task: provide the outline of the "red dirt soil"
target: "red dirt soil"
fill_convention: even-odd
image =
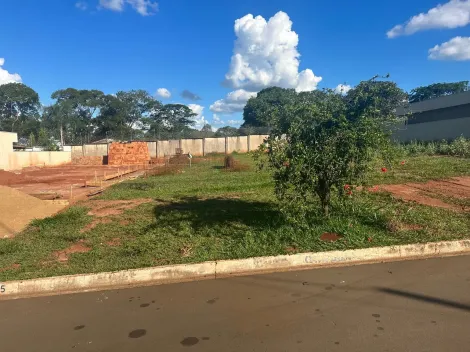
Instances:
[[[68,261],[70,255],[74,253],[85,253],[91,251],[91,248],[85,245],[83,240],[80,240],[80,241],[72,245],[68,248],[62,251],[58,251],[54,253],[54,255],[58,261],[64,263]]]
[[[96,175],[98,180],[102,179],[105,175],[115,174],[119,171],[127,171],[128,166],[94,166],[72,165],[62,165],[55,167],[42,167],[44,168],[33,167],[25,168],[20,171],[11,172],[0,170],[0,185],[8,186],[19,190],[28,194],[51,193],[56,193],[65,199],[70,199],[70,187],[73,186],[73,198],[78,198],[92,191],[93,189],[83,187],[85,181],[90,182],[94,181]]]
[[[335,233],[323,233],[320,237],[321,240],[325,242],[334,242],[342,238],[343,236],[340,235]]]
[[[141,204],[147,203],[153,201],[150,199],[137,199],[133,200],[118,200],[114,201],[98,200],[92,200],[85,204],[91,209],[87,214],[95,217],[92,222],[80,230],[81,233],[84,233],[94,228],[99,224],[107,224],[112,222],[112,219],[108,218],[108,216],[114,216],[122,214],[125,210],[133,208]],[[127,220],[120,220],[119,223],[120,225],[125,226],[131,223]]]
[[[456,204],[446,202],[442,197],[447,198],[454,198],[460,200],[470,199],[470,177],[458,177],[449,179],[437,181],[431,181],[424,183],[413,183],[398,185],[381,185],[379,190],[389,192],[396,197],[408,201],[413,201],[423,205],[443,208],[462,212],[466,212],[470,211],[470,208],[460,206]]]

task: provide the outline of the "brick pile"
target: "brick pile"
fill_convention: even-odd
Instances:
[[[103,165],[103,157],[101,156],[78,156],[72,158],[72,164],[77,165],[92,165],[94,166]]]
[[[132,142],[130,143],[112,143],[109,145],[108,160],[108,165],[125,165],[148,164],[151,158],[149,153],[148,146],[146,142]]]

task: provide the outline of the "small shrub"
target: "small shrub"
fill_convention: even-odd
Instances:
[[[449,143],[448,141],[444,140],[437,142],[425,142],[413,141],[407,144],[398,145],[399,147],[404,149],[408,155],[430,155],[428,156],[437,155],[447,155],[466,158],[470,157],[470,139],[466,139],[466,138],[462,136]]]
[[[462,157],[470,157],[470,139],[467,139],[462,136],[453,141],[450,145],[449,149],[450,155]]]
[[[189,159],[187,155],[183,154],[181,155],[176,155],[170,158],[169,160],[169,164],[172,165],[189,165]]]
[[[149,170],[145,173],[145,177],[154,176],[173,175],[181,173],[182,169],[181,164],[169,164],[171,165],[166,165],[162,167],[158,167],[151,170]]]
[[[224,168],[227,169],[232,169],[235,165],[235,160],[233,156],[229,155],[224,158]]]

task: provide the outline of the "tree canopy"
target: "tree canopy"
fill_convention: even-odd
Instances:
[[[346,190],[348,194],[352,191],[349,185],[361,183],[373,160],[378,156],[385,156],[391,142],[389,137],[391,130],[383,126],[394,126],[398,118],[394,111],[397,106],[405,103],[406,95],[394,82],[372,80],[362,82],[344,96],[331,90],[316,91],[308,94],[299,94],[274,112],[272,120],[273,127],[267,141],[267,146],[262,146],[260,151],[267,147],[267,163],[272,171],[277,197],[281,200],[284,211],[289,214],[306,214],[312,209],[311,205],[318,199],[324,214],[328,216],[332,197],[332,190],[336,189],[342,196]],[[262,159],[263,152],[257,156]]]
[[[256,96],[249,99],[244,109],[243,116],[244,123],[243,123],[242,127],[260,127],[271,126],[273,122],[272,119],[272,114],[281,107],[291,103],[293,99],[296,99],[297,95],[294,89],[287,89],[276,87],[271,87],[261,90]]]
[[[38,94],[31,88],[21,83],[7,83],[9,84],[0,85],[0,130],[12,132],[16,132],[21,136],[29,136],[31,132],[38,129],[41,107]]]
[[[409,102],[412,103],[431,99],[463,92],[470,90],[469,81],[459,81],[461,82],[445,83],[437,83],[425,86],[418,87],[410,91],[409,98]]]

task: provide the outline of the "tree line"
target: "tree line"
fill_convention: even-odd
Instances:
[[[244,128],[273,127],[276,123],[274,116],[278,110],[290,104],[295,100],[307,101],[319,93],[312,92],[304,92],[298,93],[293,89],[287,89],[276,87],[271,87],[262,90],[254,97],[249,100],[244,108],[243,117],[244,122],[242,126]],[[404,93],[403,99],[411,104],[422,101],[459,93],[470,91],[469,81],[460,81],[462,82],[444,83],[438,83],[427,86],[418,87],[412,90],[408,94]],[[390,82],[384,81],[375,81],[374,88],[377,88],[381,94],[391,94],[390,89]],[[387,101],[386,96],[373,98],[382,102]],[[342,94],[346,96],[349,94]],[[395,109],[398,105],[393,107]]]
[[[19,137],[29,145],[34,146],[41,146],[51,149],[56,149],[59,145],[74,145],[88,143],[103,139],[112,140],[144,140],[233,136],[249,133],[249,129],[239,129],[228,126],[220,128],[215,133],[211,126],[207,124],[200,130],[195,129],[195,114],[188,106],[181,104],[164,104],[143,90],[120,91],[115,94],[105,94],[99,90],[82,90],[70,88],[55,91],[51,96],[53,103],[47,106],[41,105],[38,93],[23,83],[10,83],[0,86],[0,131],[17,132]]]
[[[199,130],[195,128],[195,114],[188,106],[181,104],[164,104],[143,90],[120,91],[115,94],[106,94],[99,90],[82,90],[70,88],[55,91],[51,96],[53,102],[47,106],[41,105],[38,93],[23,83],[11,83],[0,86],[0,130],[18,133],[19,137],[30,145],[37,145],[53,149],[60,145],[89,143],[102,139],[125,140],[158,140],[185,138],[200,138],[234,136],[256,134],[268,134],[273,125],[273,112],[280,107],[290,103],[293,99],[308,100],[316,92],[305,92],[298,94],[294,90],[275,87],[267,88],[258,93],[257,97],[251,98],[244,108],[243,117],[244,122],[241,128],[226,126],[215,131],[208,123]],[[407,96],[410,103],[463,92],[470,90],[469,81],[448,83],[438,83],[413,89]]]

